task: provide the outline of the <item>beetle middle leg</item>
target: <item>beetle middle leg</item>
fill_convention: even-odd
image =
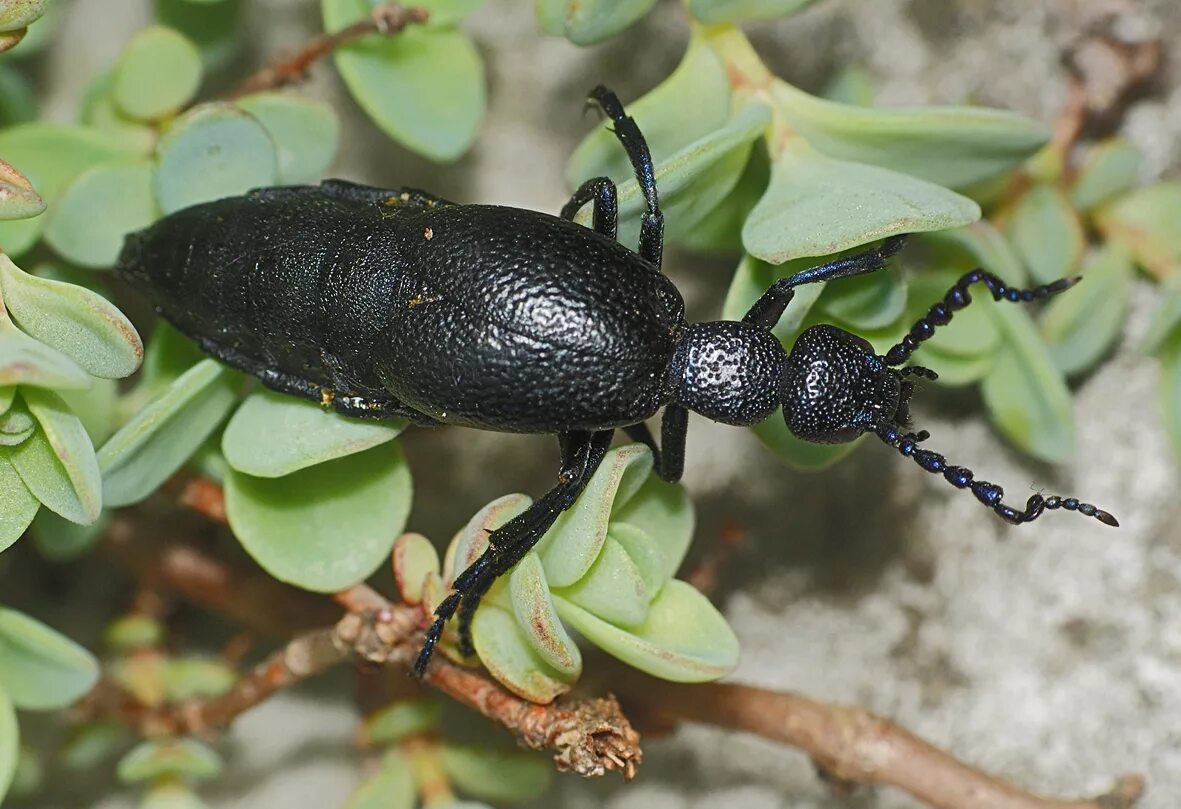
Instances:
[[[618,219],[617,190],[613,181],[606,177],[597,177],[586,181],[575,192],[559,213],[562,218],[573,221],[581,207],[593,199],[593,209],[592,224],[595,231],[613,239],[617,239]]]
[[[583,491],[605,455],[613,434],[612,429],[595,432],[568,433],[559,437],[562,450],[562,466],[559,476],[559,483],[522,513],[488,535],[489,546],[479,558],[456,578],[453,587],[455,591],[443,601],[435,611],[435,619],[427,631],[425,642],[414,667],[415,676],[422,676],[447,620],[459,611],[460,649],[465,654],[471,654],[470,624],[481,599],[497,578],[506,573],[533,548],[562,512],[569,508]]]
[[[622,428],[632,440],[646,444],[653,454],[654,470],[661,479],[669,483],[678,483],[683,474],[688,412],[685,407],[675,404],[670,404],[665,407],[661,425],[661,445],[658,447],[647,425],[642,422]]]

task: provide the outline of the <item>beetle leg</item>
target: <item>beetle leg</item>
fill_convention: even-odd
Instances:
[[[584,182],[562,209],[560,214],[562,218],[573,221],[579,210],[589,201],[593,200],[593,229],[613,240],[617,238],[618,217],[617,190],[615,185],[608,177],[597,177]]]
[[[414,667],[414,674],[421,677],[447,620],[459,611],[460,648],[465,655],[472,653],[470,631],[471,621],[482,597],[497,578],[511,570],[538,542],[560,514],[574,503],[601,462],[610,444],[613,430],[605,430],[593,433],[579,432],[560,437],[563,453],[562,473],[558,484],[522,513],[489,535],[489,548],[454,581],[454,592],[440,604],[435,613],[435,620],[427,630],[425,642]]]
[[[967,288],[976,283],[984,283],[995,301],[1028,302],[1043,299],[1072,287],[1079,281],[1079,277],[1060,279],[1049,284],[1027,289],[1009,287],[998,277],[981,269],[976,269],[962,276],[941,301],[932,306],[925,316],[919,319],[900,343],[891,348],[885,355],[887,365],[899,365],[906,361],[922,342],[930,338],[938,327],[950,322],[955,312],[968,306],[972,300]]]
[[[743,317],[744,321],[770,329],[774,327],[794,295],[794,288],[804,284],[850,277],[876,271],[885,267],[886,260],[900,250],[906,239],[905,234],[886,239],[875,249],[842,258],[804,270],[777,281],[763,294]]]
[[[629,157],[637,181],[646,201],[647,211],[642,214],[638,254],[660,268],[662,262],[664,218],[660,209],[653,161],[646,140],[634,120],[627,113],[616,95],[601,84],[591,91],[590,100],[597,104],[613,122],[615,134]]]
[[[633,440],[646,444],[653,454],[654,471],[664,482],[677,483],[682,476],[684,463],[684,454],[687,431],[687,409],[679,405],[669,404],[665,409],[662,421],[661,446],[658,447],[652,434],[646,423],[642,422],[624,427],[624,432]]]

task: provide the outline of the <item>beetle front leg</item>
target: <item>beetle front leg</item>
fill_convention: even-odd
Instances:
[[[573,221],[580,209],[589,201],[593,201],[593,209],[592,224],[595,231],[613,240],[617,239],[618,219],[617,190],[615,185],[608,177],[597,177],[587,181],[580,186],[562,209],[560,214],[563,219]]]
[[[415,675],[421,677],[446,623],[458,610],[461,652],[468,656],[472,651],[470,629],[472,619],[481,599],[496,579],[510,570],[537,544],[561,513],[575,502],[600,464],[610,444],[613,430],[571,433],[561,437],[563,460],[559,483],[525,511],[489,535],[489,548],[455,580],[453,593],[439,605],[414,668]]]

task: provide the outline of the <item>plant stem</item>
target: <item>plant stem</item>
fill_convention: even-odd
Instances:
[[[372,34],[396,35],[412,24],[424,24],[429,18],[429,11],[419,7],[405,7],[394,2],[376,7],[369,16],[335,33],[319,35],[308,41],[300,51],[290,58],[260,70],[248,77],[233,89],[225,98],[232,100],[254,93],[276,89],[303,81],[311,65],[336,49]]]

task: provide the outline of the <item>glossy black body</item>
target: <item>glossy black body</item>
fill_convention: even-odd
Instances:
[[[128,239],[117,270],[149,297],[157,312],[224,362],[257,375],[271,387],[318,401],[340,398],[383,404],[372,410],[407,408],[416,421],[446,423],[509,432],[551,433],[619,427],[647,420],[673,397],[668,370],[684,325],[682,296],[657,268],[614,240],[572,222],[540,212],[486,205],[415,204],[390,191],[386,200],[348,193],[350,186],[332,182],[324,186],[265,190],[183,209]]]

